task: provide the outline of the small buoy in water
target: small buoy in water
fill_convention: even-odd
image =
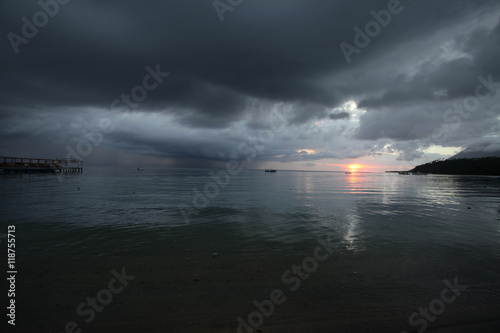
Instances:
[[[77,190],[80,190],[80,187],[77,187]]]

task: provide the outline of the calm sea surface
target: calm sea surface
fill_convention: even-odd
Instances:
[[[247,170],[228,179],[222,177],[219,186],[211,175],[218,170],[147,168],[141,172],[133,168],[86,167],[83,175],[64,175],[62,183],[54,175],[0,175],[0,233],[7,233],[7,224],[16,226],[17,294],[17,318],[20,331],[63,332],[67,322],[73,321],[85,332],[237,332],[238,316],[248,323],[257,307],[251,302],[267,300],[274,289],[280,289],[286,298],[284,303],[275,305],[272,316],[264,316],[259,329],[265,332],[385,332],[416,331],[425,325],[429,328],[500,319],[500,181],[499,177],[429,176],[403,176],[396,174],[279,171],[275,173]],[[107,286],[114,269],[120,272],[123,267],[136,278],[89,322],[75,311],[78,305]],[[435,301],[433,321],[420,314],[409,321],[412,314],[441,296],[446,281],[455,281],[468,287],[442,310]],[[306,264],[320,243],[328,244],[332,252],[325,261],[309,261],[309,274],[293,275],[292,266]],[[1,239],[2,252],[6,252],[6,238]],[[299,283],[291,283],[290,277],[296,277]]]

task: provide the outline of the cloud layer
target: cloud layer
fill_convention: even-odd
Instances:
[[[101,119],[109,119],[114,127],[85,159],[98,164],[107,155],[151,156],[157,161],[189,160],[193,166],[226,161],[242,142],[251,142],[269,128],[274,113],[282,114],[286,126],[267,140],[251,165],[256,167],[265,163],[288,163],[289,168],[333,169],[327,165],[355,159],[375,159],[386,165],[429,159],[438,156],[428,152],[429,147],[466,147],[478,141],[498,142],[500,108],[496,82],[500,82],[500,4],[496,1],[403,1],[398,5],[399,13],[391,15],[390,22],[376,34],[364,29],[396,1],[246,1],[224,13],[222,22],[210,1],[113,1],[59,2],[45,1],[53,15],[43,24],[42,8],[35,2],[0,2],[0,28],[3,35],[0,44],[0,154],[51,157],[67,155],[67,145],[74,148],[87,137],[83,134],[97,132]],[[356,47],[356,28],[372,36],[368,45],[351,54],[349,64],[340,46],[342,42]],[[31,34],[26,22],[40,25]]]

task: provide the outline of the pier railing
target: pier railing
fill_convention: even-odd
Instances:
[[[0,171],[3,173],[72,173],[83,173],[83,161],[76,159],[49,159],[31,158],[9,157],[0,157]]]

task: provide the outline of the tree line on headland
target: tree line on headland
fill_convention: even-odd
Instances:
[[[438,174],[461,175],[485,175],[500,176],[500,157],[485,157],[483,158],[472,158],[450,159],[443,160],[439,159],[432,162],[420,165],[409,171],[411,172],[416,172]]]

